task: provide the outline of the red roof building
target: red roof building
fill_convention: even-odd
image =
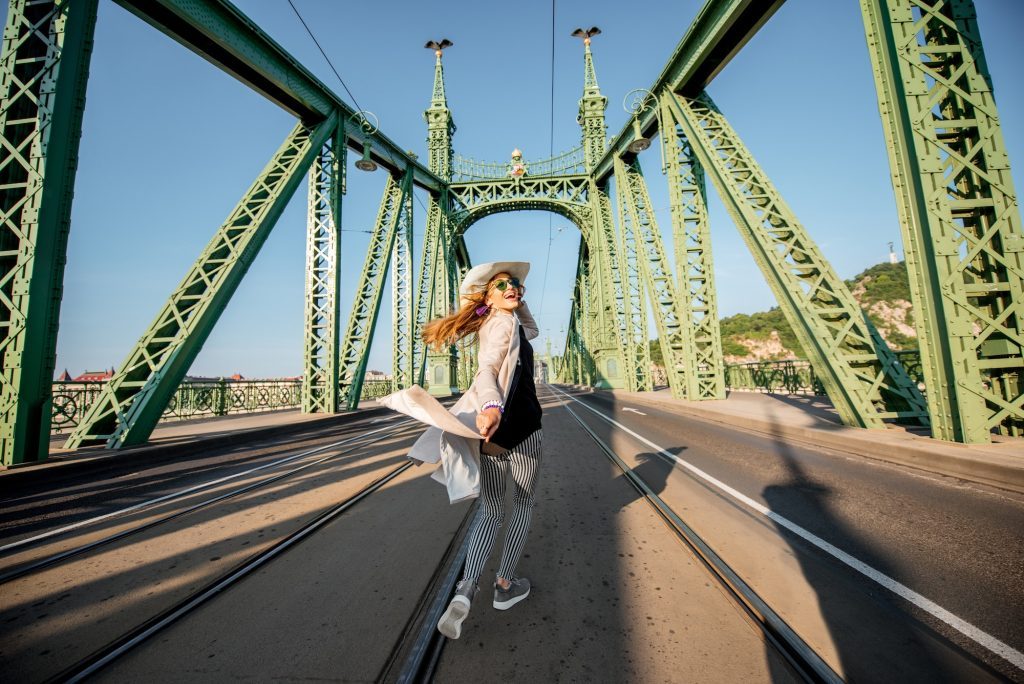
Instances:
[[[114,374],[114,369],[112,368],[108,370],[98,371],[86,371],[73,379],[72,382],[105,382],[111,379]]]

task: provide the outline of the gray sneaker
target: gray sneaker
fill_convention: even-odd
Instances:
[[[458,639],[461,634],[461,625],[469,613],[472,600],[478,589],[477,585],[467,580],[462,580],[457,584],[455,593],[448,607],[437,624],[437,629],[445,636],[451,639]]]
[[[530,581],[526,578],[516,578],[511,580],[509,588],[506,590],[501,589],[499,585],[495,582],[493,607],[500,610],[506,610],[510,608],[527,597],[530,593],[531,587]]]

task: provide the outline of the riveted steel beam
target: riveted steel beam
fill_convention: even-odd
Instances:
[[[1024,237],[1015,190],[972,1],[862,0],[861,4],[897,201],[933,432],[937,438],[962,442],[988,442],[993,428],[1010,435],[1024,435]]]
[[[304,368],[302,390],[302,410],[306,413],[335,413],[338,409],[338,362],[339,348],[338,295],[340,288],[340,234],[342,197],[341,178],[346,161],[346,148],[344,144],[343,121],[339,123],[329,143],[315,157],[309,174],[305,298]]]
[[[686,341],[689,323],[684,314],[677,294],[648,192],[638,160],[634,158],[628,166],[620,157],[615,159],[615,177],[621,203],[625,206],[623,225],[628,227],[624,234],[626,240],[632,237],[641,276],[650,298],[658,331],[658,337],[672,394],[678,398],[688,398],[687,355]]]
[[[628,385],[631,391],[650,391],[654,388],[651,367],[652,363],[648,331],[648,308],[639,258],[632,214],[628,208],[630,201],[626,184],[617,180],[618,241],[623,285],[623,343]]]
[[[225,0],[114,0],[123,7],[307,123],[317,123],[337,111],[341,119],[349,119],[355,112],[242,12]],[[347,145],[360,152],[365,141],[372,141],[372,159],[393,173],[402,174],[408,168],[413,170],[416,185],[438,192],[444,182],[380,131],[370,133],[358,126],[348,126],[346,132]]]
[[[355,297],[342,347],[339,375],[339,394],[341,403],[350,410],[357,408],[360,399],[364,377],[380,306],[385,277],[389,267],[404,208],[412,191],[411,186],[412,174],[408,171],[400,182],[389,174],[386,183]]]
[[[414,310],[413,287],[414,272],[412,267],[413,257],[413,206],[414,198],[411,190],[403,196],[403,205],[399,214],[391,260],[392,306],[392,373],[394,390],[410,387],[414,381]]]
[[[184,375],[192,364],[220,316],[315,157],[336,128],[336,118],[332,116],[314,128],[298,124],[207,246],[113,377],[105,386],[67,442],[66,448],[75,448],[85,444],[102,443],[111,448],[141,444],[147,440]]]
[[[659,104],[663,109],[661,137],[670,193],[670,209],[673,228],[674,256],[677,274],[677,292],[680,298],[680,309],[685,321],[682,327],[686,367],[687,397],[693,401],[725,399],[724,367],[714,279],[710,229],[706,205],[706,189],[704,171],[695,157],[692,147],[675,118],[669,99],[671,95],[665,92]]]
[[[691,96],[701,92],[782,4],[784,0],[707,0],[673,52],[662,71],[648,90],[657,95],[667,90]],[[632,121],[628,121],[619,134],[615,136],[593,172],[596,179],[602,181],[613,172],[614,159],[627,153],[627,145],[635,139]],[[640,126],[645,137],[652,138],[657,128],[657,108],[649,108],[640,115]]]
[[[626,329],[625,298],[620,255],[610,199],[606,188],[598,188],[595,183],[589,192],[594,220],[592,249],[590,253],[599,255],[596,289],[600,291],[599,318],[601,362],[604,366],[603,371],[611,386],[632,389],[624,342]]]
[[[851,294],[741,140],[706,94],[692,100],[673,95],[668,101],[696,155],[714,183],[789,322],[844,423],[858,427],[883,428],[885,417],[927,423],[927,409],[921,393],[876,331]]]
[[[9,465],[45,459],[48,453],[51,418],[51,386],[56,356],[57,334],[75,174],[96,13],[96,0],[47,2],[13,1],[9,5],[0,61],[0,366],[0,463]]]

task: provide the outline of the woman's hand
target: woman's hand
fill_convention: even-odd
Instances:
[[[501,412],[495,407],[485,409],[476,416],[476,425],[479,432],[484,441],[488,441],[497,429],[501,420]]]

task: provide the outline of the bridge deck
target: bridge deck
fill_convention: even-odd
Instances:
[[[439,660],[436,679],[567,681],[789,681],[794,675],[749,617],[604,454],[593,437],[603,442],[725,559],[833,669],[850,679],[920,681],[1020,678],[1023,674],[1009,662],[1024,644],[1024,597],[1021,593],[1023,497],[695,419],[620,394],[559,392],[545,388],[545,457],[533,527],[520,571],[535,581],[535,594],[508,612],[493,611],[485,588],[477,598],[460,640],[447,642]],[[0,553],[0,664],[20,682],[52,677],[201,588],[405,460],[405,451],[420,429],[376,410],[286,435],[268,435],[200,450],[170,461],[119,461],[131,467],[99,473],[81,468],[56,487],[13,471],[0,475],[0,546],[217,478],[236,475],[232,481]],[[352,681],[377,679],[395,655],[406,655],[398,637],[418,638],[414,615],[471,506],[449,506],[442,490],[424,467],[407,469],[331,523],[99,671],[108,681],[309,678]],[[49,555],[178,512],[188,505],[322,457],[327,461],[17,579],[3,575]],[[962,631],[840,560],[798,531],[829,543],[977,627],[989,640]],[[274,462],[326,446],[283,465]],[[581,417],[593,438],[569,413]]]

